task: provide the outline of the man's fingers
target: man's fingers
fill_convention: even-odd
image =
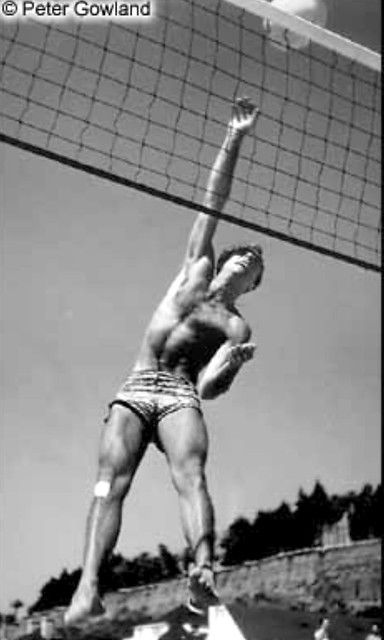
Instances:
[[[250,108],[248,107],[253,105],[252,104],[249,97],[245,96],[238,98],[235,100],[235,104],[239,106],[240,108],[245,109]]]
[[[243,347],[242,354],[244,361],[248,360],[252,358],[253,358],[256,347],[257,346],[253,343],[249,343],[242,345]]]
[[[233,105],[232,112],[232,117],[238,120],[240,115],[240,105],[238,100],[236,100]]]
[[[247,96],[242,96],[235,99],[235,104],[241,106],[250,102],[250,98]]]
[[[235,100],[235,106],[237,107],[241,114],[247,117],[253,114],[258,112],[258,110],[249,97],[242,97]]]
[[[231,347],[231,352],[234,353],[241,353],[251,351],[253,352],[256,348],[256,344],[254,343],[248,342],[250,343],[243,343],[235,345]]]
[[[233,102],[231,119],[229,123],[229,130],[235,133],[244,134],[252,128],[256,122],[259,111],[248,97],[242,97],[237,99]]]
[[[230,360],[233,365],[238,365],[242,363],[243,361],[243,355],[241,349],[241,345],[236,345],[231,348],[230,355]]]
[[[253,358],[256,347],[255,343],[244,343],[242,344],[236,345],[231,348],[230,356],[232,364],[236,365],[240,365],[249,360]]]
[[[253,354],[256,348],[256,344],[254,343],[244,343],[242,346],[244,350],[247,350],[245,351]]]
[[[250,106],[251,106],[248,99],[246,98],[245,98],[240,100],[238,104],[239,106],[239,115],[240,119],[245,120],[249,117],[250,113]]]

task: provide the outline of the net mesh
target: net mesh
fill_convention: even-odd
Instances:
[[[259,17],[219,0],[172,0],[158,3],[156,18],[146,22],[112,21],[104,22],[68,21],[57,22],[3,20],[1,27],[1,139],[124,183],[196,209],[202,201],[211,166],[223,140],[234,98],[245,95],[251,97],[261,110],[255,129],[244,141],[224,215],[228,220],[374,270],[380,269],[381,226],[380,209],[380,73],[312,42],[303,50],[281,50],[274,46]]]

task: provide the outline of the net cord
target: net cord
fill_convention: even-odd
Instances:
[[[382,269],[376,264],[320,246],[315,246],[310,242],[299,239],[250,221],[241,219],[221,211],[215,210],[173,194],[165,193],[159,189],[140,183],[99,168],[42,148],[37,147],[31,144],[4,134],[0,132],[0,141],[23,150],[49,159],[78,170],[121,185],[130,187],[158,198],[169,201],[184,208],[200,212],[204,212],[217,218],[244,228],[247,228],[271,237],[332,258],[336,258],[344,262],[372,271],[381,273]]]

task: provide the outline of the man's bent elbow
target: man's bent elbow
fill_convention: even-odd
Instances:
[[[225,384],[206,384],[199,388],[198,389],[200,397],[204,400],[212,400],[225,393],[229,388],[232,382],[229,382]]]
[[[218,394],[213,391],[212,389],[206,388],[200,392],[200,397],[204,400],[211,400],[215,398]]]

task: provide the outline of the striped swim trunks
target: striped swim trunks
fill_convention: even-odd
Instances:
[[[131,374],[119,389],[115,398],[109,405],[109,410],[116,404],[129,408],[151,429],[161,421],[166,416],[185,408],[194,408],[202,415],[200,399],[194,385],[186,378],[163,371],[149,370],[142,370]],[[105,421],[108,421],[108,416]]]

